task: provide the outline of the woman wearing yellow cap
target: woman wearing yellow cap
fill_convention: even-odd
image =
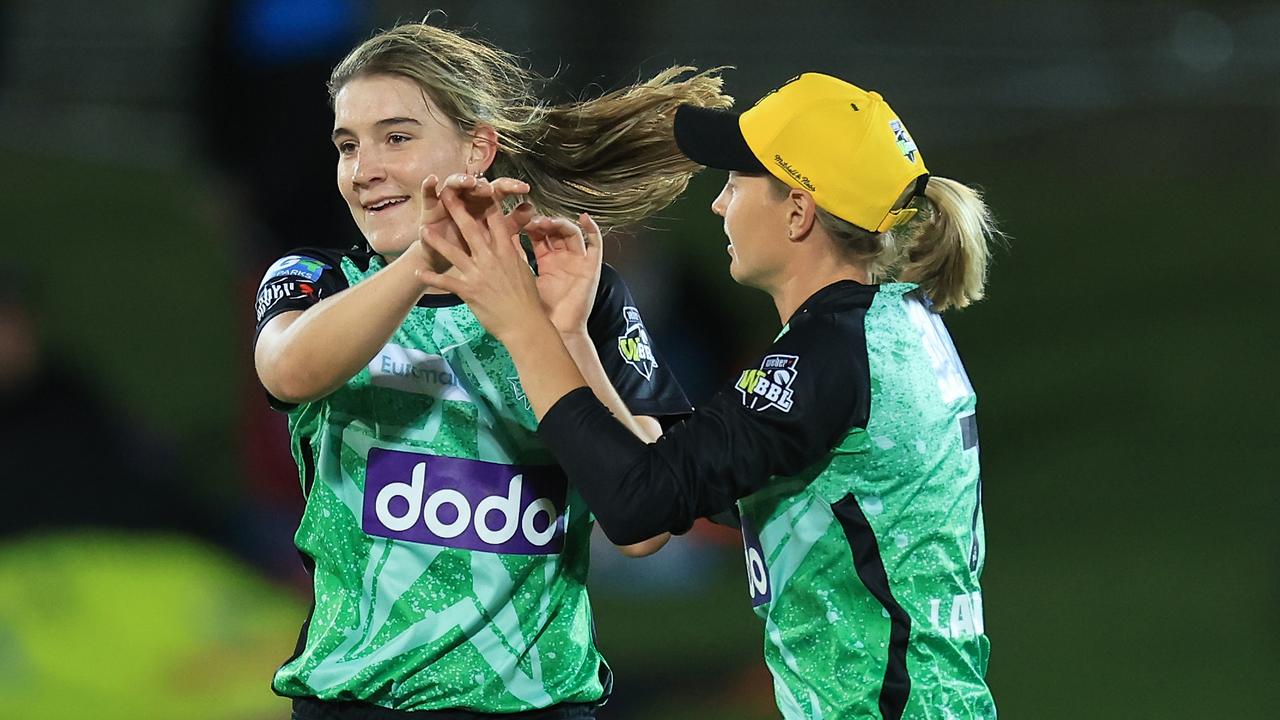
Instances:
[[[441,194],[468,248],[429,233],[426,240],[459,268],[456,278],[420,273],[421,280],[458,294],[509,349],[540,424],[538,428],[614,543],[632,543],[663,531],[685,532],[696,518],[735,509],[742,523],[750,600],[765,623],[765,659],[773,674],[778,705],[785,718],[989,718],[996,712],[984,679],[988,653],[979,580],[985,558],[974,393],[939,314],[982,298],[992,221],[978,194],[958,182],[929,176],[919,148],[882,96],[813,72],[791,80],[740,115],[682,106],[675,119],[676,140],[689,159],[731,172],[711,210],[724,218],[732,277],[773,297],[782,327],[777,339],[725,389],[652,445],[637,439],[594,398],[542,307],[523,256],[510,238],[518,229],[495,208],[478,219],[450,191]],[[600,261],[599,233],[585,216],[581,232],[564,220],[537,219],[527,228],[538,247],[579,258],[578,316],[585,317]]]

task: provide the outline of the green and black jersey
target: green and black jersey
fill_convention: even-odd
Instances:
[[[724,390],[652,445],[645,446],[609,420],[601,405],[579,390],[565,397],[544,417],[540,430],[614,542],[624,542],[662,530],[685,532],[697,517],[737,508],[743,532],[749,599],[765,625],[765,659],[773,675],[778,706],[785,718],[993,718],[996,710],[984,679],[989,651],[979,580],[985,558],[974,393],[941,319],[912,284],[863,285],[842,280],[808,298],[769,349]],[[594,443],[575,441],[590,428]]]
[[[454,296],[426,295],[364,369],[328,397],[293,407],[272,402],[286,412],[306,505],[295,540],[314,576],[314,607],[294,656],[275,674],[274,690],[297,699],[295,717],[368,717],[370,707],[401,711],[506,713],[601,702],[609,693],[610,675],[593,642],[591,613],[585,588],[592,515],[535,432],[536,422],[507,350],[482,328],[468,308]],[[649,337],[633,301],[616,272],[606,266],[588,327],[615,388],[635,414],[656,416],[688,414],[688,403]],[[281,312],[305,309],[370,277],[386,265],[382,257],[368,252],[301,249],[271,265],[257,294],[258,329]],[[335,715],[335,708],[351,708],[350,715]]]

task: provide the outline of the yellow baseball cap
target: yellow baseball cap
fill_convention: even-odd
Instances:
[[[914,216],[915,208],[893,209],[894,203],[914,183],[914,195],[922,194],[929,176],[920,152],[900,119],[877,92],[864,90],[832,76],[813,72],[802,74],[761,98],[754,106],[740,114],[688,105],[679,106],[674,119],[675,138],[679,149],[690,159],[705,166],[732,171],[772,174],[791,187],[810,191],[819,207],[867,231],[884,232]]]

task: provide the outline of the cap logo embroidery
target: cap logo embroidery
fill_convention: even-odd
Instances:
[[[811,192],[816,192],[816,186],[812,183],[808,177],[803,175],[792,167],[792,166],[780,157],[780,155],[774,154],[774,162],[785,172],[792,177],[805,188]]]

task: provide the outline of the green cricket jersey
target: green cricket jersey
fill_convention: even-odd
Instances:
[[[929,311],[907,284],[881,286],[863,320],[870,385],[870,412],[865,427],[852,427],[825,458],[794,475],[773,478],[765,488],[739,501],[751,599],[765,626],[765,657],[774,677],[778,705],[786,718],[858,717],[875,709],[884,718],[995,718],[995,707],[984,681],[990,645],[984,633],[980,579],[984,558],[974,394],[939,316]]]
[[[483,713],[509,713],[570,703],[600,703],[607,695],[612,679],[593,642],[591,613],[585,588],[592,515],[534,431],[536,422],[509,355],[455,296],[425,296],[389,341],[356,376],[328,397],[288,409],[288,425],[307,503],[295,539],[314,576],[315,604],[294,656],[276,673],[273,688],[282,695],[326,701],[356,701],[399,711],[466,710]],[[589,328],[617,390],[636,414],[664,415],[688,412],[687,400],[655,352],[637,310],[615,272],[606,267]],[[365,279],[385,266],[382,257],[361,251],[341,253],[304,248],[271,266],[258,293],[258,328],[281,312],[304,309]]]
[[[863,285],[843,280],[819,291],[799,308],[772,346],[739,379],[653,445],[643,446],[616,429],[602,433],[599,404],[580,391],[565,397],[544,417],[540,432],[569,472],[570,480],[590,502],[604,531],[617,543],[660,530],[685,531],[695,518],[737,506],[743,534],[750,600],[764,624],[765,660],[773,675],[778,707],[787,720],[849,718],[995,718],[995,706],[984,680],[989,654],[979,579],[985,558],[974,394],[944,325],[912,284]],[[567,438],[593,427],[592,448],[573,448]],[[610,506],[609,497],[626,497],[626,507]]]

